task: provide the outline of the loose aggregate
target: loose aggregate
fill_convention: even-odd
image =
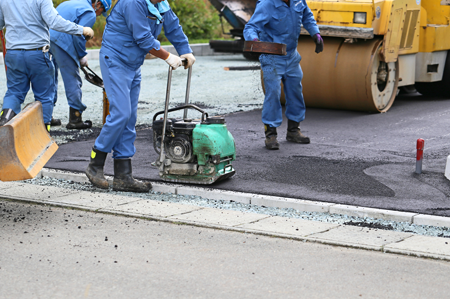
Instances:
[[[52,186],[69,189],[84,191],[108,193],[117,195],[134,197],[142,199],[183,204],[211,208],[261,214],[291,218],[340,224],[378,229],[412,233],[420,235],[450,238],[450,228],[430,226],[417,225],[406,222],[400,222],[371,218],[367,217],[363,218],[338,214],[299,211],[291,208],[280,208],[266,207],[229,201],[219,200],[215,200],[197,196],[180,195],[169,193],[164,193],[151,191],[147,193],[116,192],[111,190],[104,190],[93,187],[90,183],[81,183],[45,177],[24,181],[27,183],[46,186]]]

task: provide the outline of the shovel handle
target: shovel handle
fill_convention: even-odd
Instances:
[[[0,38],[2,43],[3,53],[3,60],[5,68],[5,72],[7,71],[6,60],[5,61],[6,53],[6,46],[5,39],[4,35],[3,30],[0,30]]]

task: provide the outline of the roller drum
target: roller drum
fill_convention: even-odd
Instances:
[[[298,50],[302,57],[300,64],[304,72],[303,85],[303,90],[306,106],[312,107],[378,112],[386,112],[391,106],[397,93],[398,85],[398,78],[397,63],[382,63],[380,55],[382,40],[376,39],[347,43],[341,38],[324,38],[324,52],[318,54],[314,53],[315,45],[312,39],[302,38],[298,45]]]

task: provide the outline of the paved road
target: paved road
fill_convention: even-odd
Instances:
[[[449,263],[440,261],[315,244],[283,239],[142,220],[133,218],[3,201],[0,204],[0,298],[301,298],[439,298],[447,298],[450,291],[448,283]]]
[[[444,176],[446,158],[450,153],[448,122],[450,111],[450,100],[428,99],[417,93],[398,97],[394,105],[387,113],[379,114],[321,109],[307,109],[307,119],[301,124],[304,132],[311,137],[312,142],[308,145],[291,144],[284,140],[286,120],[279,130],[281,145],[280,151],[269,151],[264,148],[264,135],[260,118],[261,110],[256,110],[231,114],[226,117],[228,128],[235,138],[237,147],[237,160],[233,163],[238,173],[230,179],[212,186],[214,188],[354,205],[445,216],[450,216],[450,183]],[[90,150],[95,139],[62,145],[46,167],[83,172],[87,165]],[[158,158],[152,147],[151,129],[145,129],[138,132],[138,137],[136,141],[137,152],[133,159],[135,177],[159,181],[158,173],[149,164]],[[425,155],[422,175],[415,175],[415,164],[416,142],[418,138],[425,138]],[[112,161],[107,160],[106,174],[113,174]]]

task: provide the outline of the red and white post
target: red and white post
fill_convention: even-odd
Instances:
[[[416,160],[416,171],[414,171],[418,174],[421,174],[422,170],[423,151],[424,149],[424,139],[420,138],[417,140],[417,144],[416,149],[417,149]]]

